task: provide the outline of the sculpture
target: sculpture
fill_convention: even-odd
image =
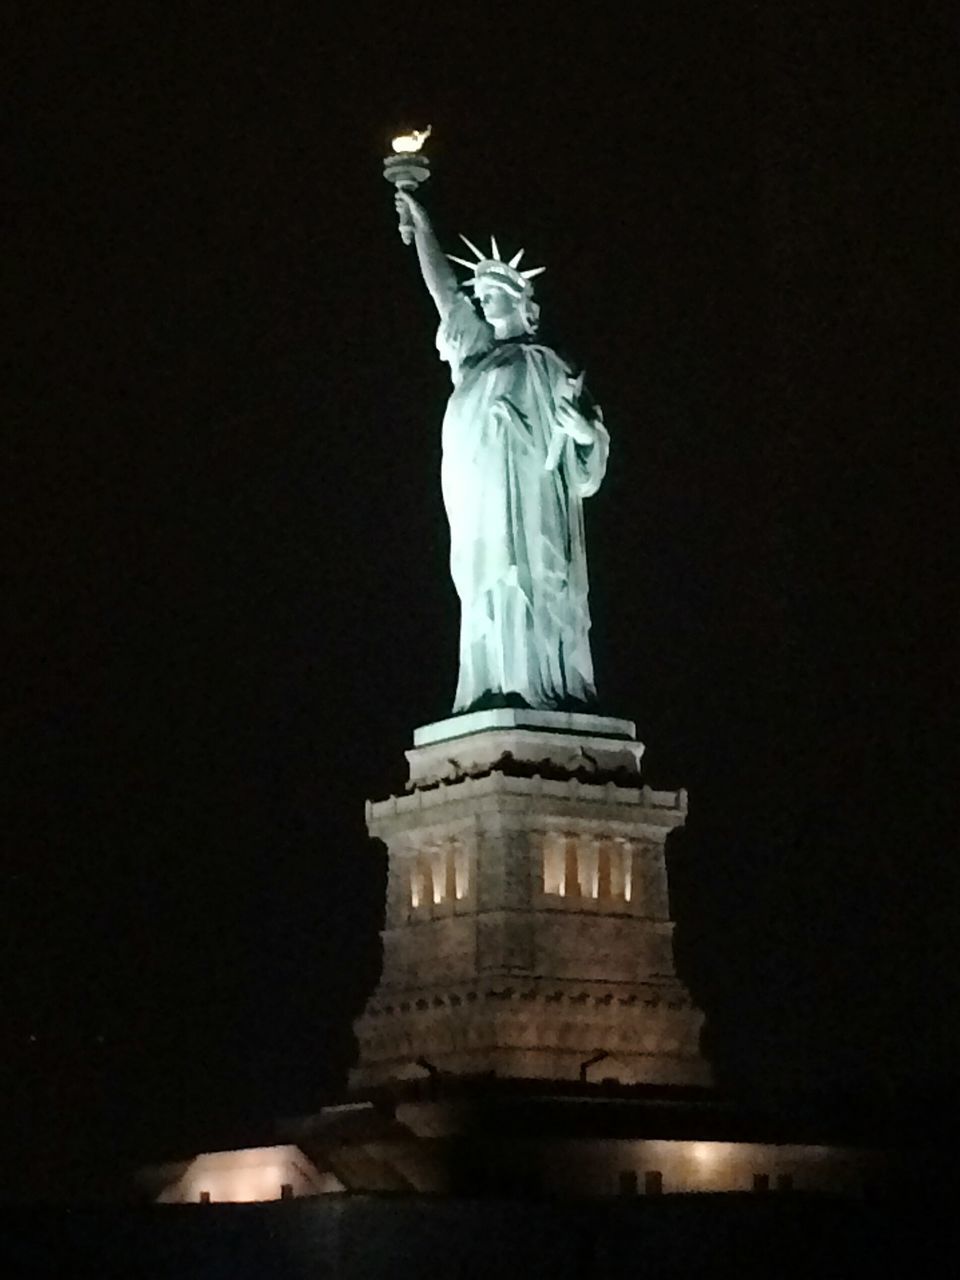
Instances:
[[[567,362],[536,340],[539,312],[531,280],[544,269],[519,270],[523,249],[505,262],[493,237],[489,258],[463,237],[477,261],[452,258],[472,271],[473,300],[461,287],[421,204],[399,184],[395,200],[403,228],[412,229],[423,279],[440,315],[437,345],[441,358],[449,363],[453,385],[442,427],[442,490],[451,536],[450,569],[461,604],[459,675],[453,713],[503,706],[572,710],[587,708],[596,695],[589,636],[590,624],[582,500],[597,491],[606,469],[609,439],[600,410]]]

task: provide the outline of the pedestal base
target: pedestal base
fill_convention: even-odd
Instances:
[[[686,818],[686,793],[652,790],[640,783],[642,749],[631,721],[603,717],[504,709],[457,717],[418,729],[410,752],[410,793],[367,806],[368,829],[389,846],[389,865],[382,979],[356,1026],[361,1058],[351,1077],[354,1089],[381,1086],[429,1071],[558,1079],[612,1078],[623,1083],[706,1084],[710,1073],[698,1050],[702,1018],[674,971],[664,851],[665,840]]]

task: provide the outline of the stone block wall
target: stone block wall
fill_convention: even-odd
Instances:
[[[419,1058],[440,1071],[577,1079],[585,1059],[602,1051],[611,1059],[611,1074],[625,1082],[704,1083],[710,1075],[698,1049],[702,1018],[674,972],[664,851],[665,837],[685,819],[685,795],[622,785],[521,776],[494,770],[368,806],[368,828],[389,847],[389,875],[382,978],[356,1026],[361,1056],[351,1082],[357,1089],[408,1077]]]

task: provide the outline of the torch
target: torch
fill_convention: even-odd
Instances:
[[[429,125],[425,130],[412,132],[394,138],[391,143],[393,153],[385,158],[383,163],[385,179],[393,184],[399,191],[412,192],[430,177],[429,159],[421,153],[421,148],[432,130]],[[404,209],[399,216],[399,231],[404,244],[412,243],[414,236],[414,228],[408,212]]]

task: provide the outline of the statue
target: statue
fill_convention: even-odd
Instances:
[[[463,237],[477,261],[452,260],[471,269],[473,299],[461,288],[422,205],[398,183],[396,201],[402,229],[412,232],[424,281],[440,315],[437,349],[450,368],[453,385],[442,427],[442,493],[450,528],[452,577],[461,603],[459,674],[453,713],[507,706],[584,711],[596,698],[589,634],[588,585],[582,501],[597,490],[605,473],[609,441],[601,411],[568,364],[536,339],[539,311],[531,281],[543,268],[519,270],[523,249],[505,262],[493,238],[489,258]]]

